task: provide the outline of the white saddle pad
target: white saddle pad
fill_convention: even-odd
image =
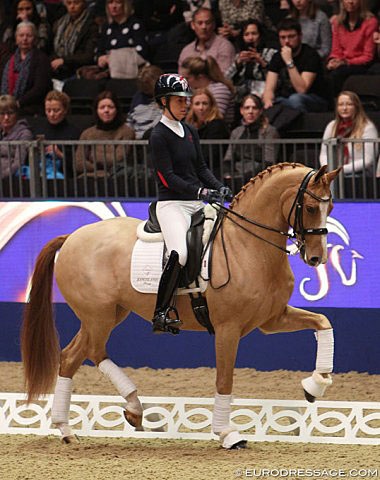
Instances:
[[[133,248],[131,264],[131,283],[134,289],[142,293],[157,293],[158,287],[162,272],[163,261],[164,243],[163,238],[161,233],[151,234],[144,232],[144,221],[137,226],[137,234],[138,238]],[[199,283],[199,287],[178,289],[177,295],[181,295],[193,292],[203,292],[207,289],[208,280],[209,248],[205,253],[202,263],[200,275],[198,278]],[[205,208],[205,221],[202,241],[204,246],[207,244],[216,216],[216,210],[207,205]]]
[[[158,287],[162,272],[164,246],[164,242],[147,242],[137,239],[132,252],[131,269],[131,284],[134,289],[141,293],[157,293]],[[193,292],[204,292],[208,284],[208,262],[209,252],[206,252],[202,263],[201,274],[198,278],[199,282],[199,288],[194,285],[194,288],[179,288],[176,294],[181,295]]]

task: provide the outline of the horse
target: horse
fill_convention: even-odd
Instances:
[[[247,442],[241,433],[230,426],[233,374],[240,339],[256,328],[267,334],[313,329],[317,340],[315,371],[301,382],[307,400],[311,402],[321,397],[332,381],[334,342],[332,327],[327,317],[288,305],[294,286],[294,278],[288,259],[290,237],[302,259],[313,268],[327,261],[327,218],[333,207],[330,185],[341,169],[328,172],[325,165],[317,171],[297,163],[281,163],[267,168],[244,185],[228,207],[220,205],[222,219],[214,239],[211,277],[205,292],[211,321],[215,333],[216,367],[216,389],[211,429],[225,449],[244,448]],[[142,428],[143,410],[137,395],[137,388],[129,377],[108,357],[106,345],[112,330],[133,311],[144,319],[152,318],[156,295],[137,292],[131,285],[130,272],[132,250],[136,240],[136,229],[141,220],[130,217],[118,217],[83,226],[70,234],[56,237],[47,243],[38,255],[32,276],[29,297],[25,307],[21,332],[21,349],[28,403],[55,388],[52,409],[52,423],[60,430],[62,441],[69,443],[77,441],[69,424],[69,413],[73,376],[87,358],[110,380],[127,403],[124,412],[125,419],[138,430]],[[53,316],[52,301],[52,282],[54,273],[57,284],[67,303],[81,321],[80,330],[61,352]],[[183,324],[182,330],[205,330],[195,319],[188,296],[177,296],[176,306]]]

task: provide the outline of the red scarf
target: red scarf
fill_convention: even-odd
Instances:
[[[13,54],[10,60],[8,76],[8,86],[9,90],[8,91],[9,95],[13,95],[15,88],[19,72],[16,72],[14,68],[15,58]]]
[[[353,124],[352,120],[343,120],[338,123],[336,134],[336,135],[338,139],[344,138],[348,138],[351,136],[353,129]],[[343,149],[343,163],[346,164],[349,162],[349,151],[348,144],[344,142]]]

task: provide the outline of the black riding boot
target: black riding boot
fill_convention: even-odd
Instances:
[[[181,319],[179,321],[177,309],[171,305],[173,295],[179,284],[181,270],[182,268],[178,261],[179,256],[177,252],[173,250],[170,254],[169,258],[163,270],[159,285],[153,322],[153,332],[155,333],[168,332],[174,334],[179,334],[179,328],[182,324]],[[170,318],[170,312],[174,313],[176,318]]]

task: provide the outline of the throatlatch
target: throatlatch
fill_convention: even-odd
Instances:
[[[179,328],[182,324],[181,320],[178,317],[178,312],[172,301],[175,292],[178,287],[182,268],[178,260],[179,258],[177,251],[172,250],[162,273],[158,289],[156,306],[153,321],[153,332],[156,333],[168,332],[174,334],[179,334]],[[174,313],[175,318],[170,318],[170,313]]]

